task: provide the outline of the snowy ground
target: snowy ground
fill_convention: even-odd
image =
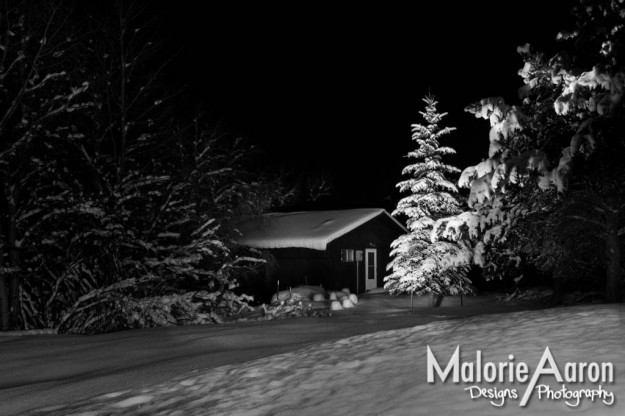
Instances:
[[[190,371],[185,374],[166,372],[162,381],[126,389],[122,384],[110,385],[104,394],[81,400],[79,394],[73,403],[39,409],[35,414],[66,415],[144,414],[149,415],[288,415],[292,414],[389,415],[454,414],[458,412],[468,415],[549,414],[569,414],[622,415],[625,409],[625,306],[604,306],[598,305],[537,310],[436,321],[407,328],[371,333],[341,339],[331,330],[328,338],[334,340],[260,358]],[[577,408],[568,407],[561,401],[532,399],[526,408],[519,408],[519,399],[509,400],[504,407],[495,407],[484,398],[472,400],[465,388],[478,383],[457,384],[437,382],[431,385],[426,382],[426,345],[430,346],[444,367],[456,346],[461,345],[463,361],[475,361],[475,350],[481,350],[485,361],[506,362],[509,354],[535,368],[546,346],[550,348],[557,363],[592,361],[614,363],[615,381],[601,386],[616,395],[616,403],[609,407],[598,401],[583,400]],[[355,323],[357,319],[385,324],[388,328],[405,318],[405,308],[393,312],[394,304],[382,298],[374,306],[382,311],[383,320],[365,309],[359,317],[357,307],[335,320]],[[526,384],[494,383],[483,387],[515,388],[522,394]],[[451,306],[436,311],[452,318],[458,308]],[[559,388],[551,376],[545,376],[539,382]],[[466,314],[481,313],[470,306],[461,309]],[[582,389],[582,384],[568,385],[573,390]],[[585,388],[597,389],[598,385],[586,384]],[[5,393],[9,389],[0,391],[0,403]],[[145,354],[150,355],[151,349],[146,347]],[[432,310],[423,308],[424,314]]]

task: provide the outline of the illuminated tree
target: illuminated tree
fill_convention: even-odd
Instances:
[[[459,184],[470,188],[469,206],[470,210],[450,220],[437,223],[434,232],[442,238],[452,238],[460,233],[472,237],[475,263],[485,268],[488,277],[501,276],[512,266],[518,266],[526,253],[532,260],[531,242],[552,252],[552,259],[571,259],[571,248],[559,243],[560,239],[544,239],[529,227],[519,227],[535,216],[556,215],[559,219],[551,224],[565,224],[562,219],[584,222],[586,231],[577,238],[602,242],[592,250],[593,256],[589,261],[605,269],[606,298],[610,303],[623,300],[622,280],[621,237],[625,224],[625,193],[622,189],[625,172],[622,161],[625,156],[623,92],[625,84],[624,46],[622,42],[625,15],[620,1],[598,0],[584,2],[572,10],[577,22],[573,32],[558,34],[563,50],[549,59],[526,45],[517,49],[526,62],[519,72],[525,84],[519,91],[523,103],[519,106],[509,106],[499,98],[488,98],[468,107],[468,111],[491,122],[489,158],[462,173]],[[558,227],[548,227],[537,232],[544,232],[547,228],[559,234]],[[547,262],[552,269],[565,266]]]
[[[407,292],[417,294],[431,294],[440,298],[445,295],[452,295],[471,291],[471,285],[466,276],[469,251],[465,247],[463,243],[445,240],[431,241],[432,227],[437,220],[460,212],[456,186],[445,177],[460,171],[456,168],[441,161],[444,156],[455,152],[452,148],[439,146],[439,142],[442,136],[452,132],[454,128],[439,128],[439,123],[446,113],[437,113],[437,103],[431,95],[424,99],[426,111],[421,113],[427,125],[414,124],[412,138],[419,146],[406,156],[417,161],[405,167],[401,173],[410,177],[396,185],[402,191],[410,194],[400,200],[392,215],[407,217],[406,224],[409,232],[401,236],[392,243],[392,260],[386,268],[392,273],[385,278],[385,287],[392,293]]]

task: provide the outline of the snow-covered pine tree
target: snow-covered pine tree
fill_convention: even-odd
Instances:
[[[607,302],[622,302],[624,298],[622,231],[625,227],[625,172],[622,161],[625,156],[625,59],[625,48],[622,41],[625,25],[622,1],[602,0],[581,0],[571,13],[575,20],[574,31],[559,33],[560,51],[550,58],[527,44],[516,49],[526,62],[519,73],[525,84],[518,92],[523,101],[520,106],[507,105],[500,97],[485,98],[465,110],[491,123],[489,158],[463,171],[458,184],[471,189],[468,204],[471,210],[435,224],[433,234],[452,239],[461,233],[469,235],[474,244],[474,263],[484,268],[486,279],[517,273],[525,262],[553,277],[556,290],[562,277],[596,278],[597,282],[605,281],[605,297]],[[568,234],[573,231],[577,241],[571,247]]]
[[[442,159],[444,155],[454,154],[455,150],[449,147],[441,147],[439,143],[441,137],[456,129],[451,127],[439,128],[439,122],[448,113],[439,113],[436,107],[438,102],[430,94],[423,99],[426,105],[426,112],[420,112],[427,125],[416,124],[412,125],[412,139],[418,143],[417,149],[408,153],[407,157],[417,160],[403,169],[402,174],[410,177],[396,185],[403,192],[409,192],[409,195],[401,199],[393,212],[394,216],[405,216],[409,232],[396,239],[391,245],[393,258],[386,268],[391,272],[385,279],[385,287],[392,293],[406,292],[420,295],[431,294],[439,299],[443,296],[472,292],[471,281],[466,277],[472,253],[462,241],[443,240],[431,241],[431,231],[436,221],[446,217],[456,215],[461,212],[457,187],[447,179],[446,175],[457,173],[459,169],[444,163]]]

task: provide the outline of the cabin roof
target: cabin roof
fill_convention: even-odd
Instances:
[[[407,231],[405,227],[389,214],[386,210],[378,208],[363,208],[357,209],[318,211],[306,211],[283,213],[272,213],[240,219],[234,226],[242,234],[236,239],[239,244],[246,245],[251,247],[268,249],[296,247],[323,250],[327,249],[327,244],[374,218],[380,215],[387,216],[405,232]]]

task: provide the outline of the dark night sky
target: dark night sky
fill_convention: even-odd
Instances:
[[[264,151],[263,161],[269,170],[283,165],[296,170],[329,170],[334,180],[334,196],[324,204],[326,208],[381,207],[391,210],[400,196],[395,188],[406,160],[403,156],[414,147],[410,137],[410,124],[422,122],[418,111],[423,110],[422,96],[430,91],[438,98],[439,110],[448,112],[444,125],[458,127],[445,144],[455,147],[459,154],[449,161],[461,168],[477,163],[487,154],[489,124],[463,111],[466,105],[488,96],[503,96],[509,104],[517,103],[516,90],[522,85],[516,71],[523,65],[515,47],[528,42],[549,51],[559,30],[568,28],[570,0],[530,0],[521,2],[491,1],[453,3],[440,0],[427,7],[420,2],[405,8],[375,4],[351,8],[322,7],[315,3],[281,7],[264,4],[249,8],[238,4],[225,6],[210,2],[163,1],[156,6],[163,19],[163,35],[169,48],[180,51],[172,61],[169,72],[172,82],[187,85],[215,121],[228,130],[244,136]]]

